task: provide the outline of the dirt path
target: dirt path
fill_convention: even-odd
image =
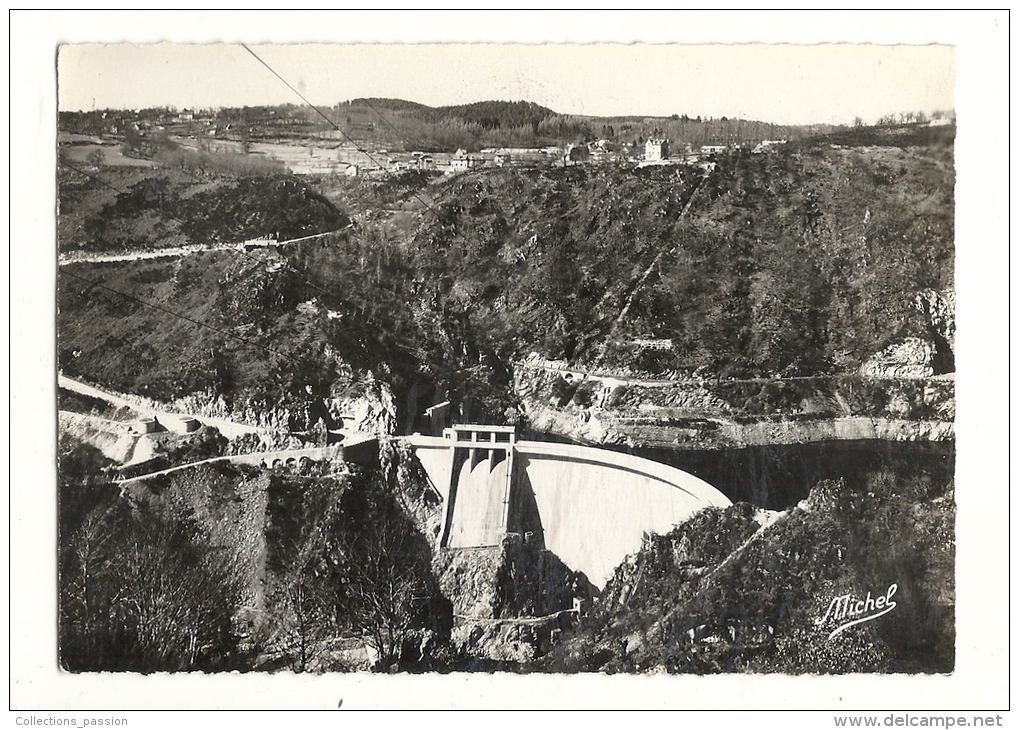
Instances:
[[[562,375],[568,374],[578,380],[594,379],[608,382],[612,384],[652,388],[679,386],[700,386],[716,382],[714,378],[649,378],[596,369],[586,370],[545,360],[520,360],[513,365],[517,368],[539,370]],[[857,377],[869,381],[881,381],[898,382],[924,380],[951,382],[955,380],[955,373],[912,377],[900,376],[880,376],[846,373],[837,375],[785,376],[778,378],[723,378],[717,382],[725,384],[758,384],[803,381],[832,382],[851,377]]]

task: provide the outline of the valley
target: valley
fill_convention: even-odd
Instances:
[[[620,154],[498,163],[483,151],[463,170],[388,168],[371,175],[293,165],[295,152],[266,142],[214,150],[187,144],[145,157],[153,166],[70,162],[59,171],[58,306],[61,663],[68,671],[248,671],[951,672],[954,665],[954,127],[914,124],[829,130],[758,149],[733,143],[644,167]],[[814,615],[826,597],[883,588],[896,582],[903,604],[891,618],[828,638]],[[472,429],[469,444],[449,443],[458,428]]]

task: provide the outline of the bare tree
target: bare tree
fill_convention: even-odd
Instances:
[[[304,672],[312,669],[316,659],[321,657],[323,642],[336,633],[335,611],[325,572],[318,563],[323,551],[328,551],[321,528],[316,526],[304,540],[291,566],[281,577],[282,581],[272,587],[267,602],[273,607],[271,612],[272,622],[268,642],[284,655],[294,672]]]
[[[105,601],[103,581],[103,574],[110,557],[106,549],[109,538],[108,526],[104,523],[106,514],[96,510],[89,514],[70,538],[60,578],[62,585],[60,606],[62,645],[62,652],[65,665],[73,664],[75,654],[96,655],[100,653],[97,638],[101,628]]]
[[[241,598],[234,559],[210,544],[190,521],[170,521],[148,511],[135,514],[126,508],[108,510],[99,517],[86,519],[70,540],[61,577],[61,659],[66,668],[73,671],[107,670],[118,671],[174,671],[231,667],[237,649],[232,619]]]
[[[387,668],[399,662],[405,638],[418,621],[427,600],[427,591],[418,562],[413,558],[414,550],[409,529],[395,520],[389,519],[368,528],[364,533],[369,539],[366,548],[347,564],[343,598],[348,615],[357,628],[363,632],[367,642],[377,653],[381,667]]]

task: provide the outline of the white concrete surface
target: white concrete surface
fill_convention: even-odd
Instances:
[[[594,585],[602,588],[625,556],[639,549],[645,532],[665,533],[691,517],[696,511],[709,506],[729,506],[730,499],[706,482],[683,471],[642,458],[598,448],[529,441],[516,441],[514,490],[531,490],[514,496],[514,502],[533,498],[537,510],[546,547],[573,569],[584,572]],[[467,499],[466,504],[454,505],[451,547],[468,547],[471,541],[487,545],[492,500],[483,498],[499,491],[490,485],[500,485],[500,475],[475,473],[488,465],[483,461],[471,470],[467,464],[459,475],[456,500]],[[451,461],[448,439],[415,435],[407,438],[438,492],[448,504]],[[488,485],[487,491],[479,486],[483,482]]]

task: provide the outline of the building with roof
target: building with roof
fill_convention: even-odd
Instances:
[[[646,161],[655,161],[667,159],[669,155],[668,141],[664,139],[648,139],[645,144],[645,153],[644,157]]]

